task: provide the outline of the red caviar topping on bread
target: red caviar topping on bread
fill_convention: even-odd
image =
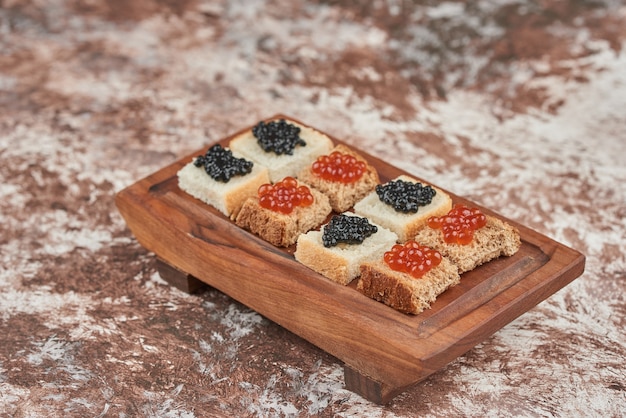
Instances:
[[[461,204],[457,204],[446,215],[439,217],[430,217],[427,222],[429,227],[436,229],[442,229],[444,240],[446,243],[466,245],[472,242],[474,231],[485,226],[487,221],[485,215],[477,208],[470,208]]]
[[[300,206],[305,207],[313,204],[314,198],[308,187],[303,185],[299,186],[297,180],[292,177],[285,177],[283,180],[274,184],[263,184],[258,188],[259,203],[261,207],[285,214],[290,214],[294,208]]]
[[[324,155],[319,157],[312,165],[312,172],[325,180],[346,183],[353,183],[360,179],[367,169],[366,163],[349,154],[342,153],[338,151],[334,151],[329,155]]]
[[[403,245],[398,243],[392,247],[390,251],[385,252],[383,258],[385,262],[392,270],[407,273],[416,278],[420,278],[429,271],[439,265],[442,259],[441,255],[438,251],[422,245],[413,240],[409,240]]]

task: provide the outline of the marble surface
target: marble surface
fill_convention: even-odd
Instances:
[[[320,1],[82,0],[4,0],[0,12],[0,417],[96,416],[135,417],[292,416],[468,416],[619,417],[626,411],[626,245],[626,5],[619,1],[576,2],[502,1],[497,2]],[[114,193],[206,144],[278,112],[291,115],[418,176],[489,207],[587,255],[586,271],[581,277],[385,407],[373,404],[344,388],[342,365],[334,358],[217,291],[208,289],[192,297],[168,286],[156,272],[154,257],[137,243],[114,206]]]

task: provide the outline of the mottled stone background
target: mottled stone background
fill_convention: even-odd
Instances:
[[[0,12],[0,417],[35,417],[364,416],[383,417],[434,416],[621,416],[626,408],[626,255],[626,5],[621,1],[377,1],[75,0],[2,0]],[[168,286],[155,271],[155,259],[135,241],[113,204],[116,192],[192,151],[274,113],[289,114],[449,190],[472,199],[586,254],[586,272],[577,280],[387,406],[377,406],[344,389],[340,362],[215,290],[189,296]]]

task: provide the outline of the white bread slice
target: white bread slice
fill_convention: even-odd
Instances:
[[[196,167],[192,161],[179,170],[177,174],[179,187],[185,192],[206,203],[214,207],[225,215],[234,218],[247,198],[256,195],[260,185],[270,182],[267,168],[254,164],[250,173],[242,176],[234,176],[226,183],[216,181],[209,176],[203,167]]]
[[[231,139],[229,146],[232,151],[255,163],[268,168],[270,180],[273,183],[277,182],[288,176],[296,177],[302,168],[312,163],[318,156],[326,154],[332,149],[334,145],[331,139],[324,134],[316,130],[297,123],[289,119],[285,119],[285,121],[300,128],[300,137],[306,142],[306,146],[296,146],[292,155],[277,155],[272,152],[265,152],[259,145],[256,138],[253,134],[251,129]]]
[[[375,188],[380,181],[376,169],[368,163],[366,159],[356,152],[346,146],[340,144],[339,144],[324,156],[336,151],[344,154],[348,154],[365,163],[367,167],[366,171],[358,181],[351,183],[346,183],[330,181],[324,179],[313,173],[311,164],[305,167],[298,175],[299,180],[318,189],[328,196],[332,207],[335,212],[340,213],[344,212],[353,206],[356,202],[364,197]]]
[[[255,196],[247,199],[244,203],[235,220],[237,225],[259,236],[273,245],[281,247],[287,247],[295,243],[298,237],[302,234],[321,225],[332,211],[327,196],[311,187],[310,191],[314,198],[314,204],[304,207],[298,206],[289,214],[280,213],[260,206],[258,195],[255,190]]]
[[[344,285],[348,284],[359,275],[359,267],[366,260],[378,258],[396,242],[397,238],[396,234],[379,225],[369,222],[378,228],[376,232],[363,240],[362,244],[353,244],[341,243],[333,247],[326,248],[322,243],[323,229],[307,232],[298,238],[296,250],[294,254],[295,259],[318,273],[335,282]],[[350,213],[343,213],[349,216],[357,216]]]
[[[409,274],[392,270],[381,258],[374,261],[362,264],[360,268],[360,278],[357,286],[357,290],[369,297],[385,304],[403,313],[418,314],[430,307],[439,295],[449,288],[456,285],[461,281],[455,265],[443,256],[441,263],[420,278],[414,278]]]
[[[437,250],[445,257],[449,258],[451,262],[457,266],[460,274],[472,270],[482,264],[501,256],[511,256],[519,250],[521,243],[519,231],[507,223],[495,217],[486,215],[487,222],[485,226],[475,231],[472,241],[468,245],[449,244],[444,241],[442,230],[431,228],[425,224],[416,234],[415,240],[421,244]]]
[[[419,208],[416,213],[404,213],[396,211],[393,207],[381,201],[375,190],[371,192],[365,197],[354,205],[354,212],[361,216],[366,217],[376,223],[398,234],[399,242],[404,242],[413,238],[420,227],[425,224],[428,218],[432,216],[440,216],[446,214],[452,207],[452,201],[449,195],[434,186],[430,186],[437,191],[430,204]],[[417,183],[417,180],[406,175],[402,175],[393,180],[402,180]]]

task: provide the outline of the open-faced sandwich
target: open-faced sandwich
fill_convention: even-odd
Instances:
[[[349,213],[333,215],[330,221],[319,230],[310,231],[298,237],[296,250],[294,256],[300,262],[329,279],[345,286],[358,276],[360,266],[365,260],[378,258],[391,245],[397,241],[397,235],[383,227],[371,223],[365,218]]]
[[[331,206],[335,212],[340,213],[344,212],[351,208],[356,202],[364,197],[373,190],[380,182],[376,169],[371,165],[358,153],[346,146],[339,144],[329,153],[318,157],[314,162],[303,169],[298,175],[299,180],[314,187],[326,194],[329,198]]]
[[[268,169],[271,183],[277,182],[286,177],[296,177],[303,168],[311,163],[319,156],[330,152],[334,145],[331,139],[324,134],[312,128],[301,125],[294,121],[283,119],[267,121],[261,121],[251,129],[244,132],[231,139],[229,143],[230,149],[257,164]]]
[[[403,313],[417,314],[430,307],[439,295],[449,288],[461,282],[456,266],[437,251],[410,240],[403,244],[396,244],[376,260],[363,263],[360,268],[360,278],[356,288],[363,294],[373,299],[381,302]]]
[[[270,183],[264,184],[258,188],[257,195],[249,198],[245,201],[235,220],[237,225],[250,231],[276,246],[287,247],[295,243],[299,235],[319,226],[323,223],[331,212],[331,208],[327,197],[322,193],[299,182],[294,177],[288,177],[274,184]]]
[[[197,156],[177,172],[179,188],[198,199],[214,207],[226,216],[235,217],[245,200],[249,197],[255,195],[259,186],[269,181],[268,170],[245,159],[235,156],[229,149],[217,144],[210,147],[204,155]]]
[[[416,233],[415,240],[422,244],[436,249],[458,267],[459,274],[472,270],[482,264],[502,256],[510,256],[516,253],[521,245],[520,235],[516,228],[493,216],[485,215],[477,208],[470,208],[464,205],[458,204],[445,215],[431,217]]]
[[[406,175],[402,175],[384,184],[380,184],[364,198],[354,205],[354,212],[398,234],[399,242],[404,242],[413,238],[420,227],[425,224],[429,217],[445,214],[452,208],[451,197],[441,190],[430,185],[425,185]]]

